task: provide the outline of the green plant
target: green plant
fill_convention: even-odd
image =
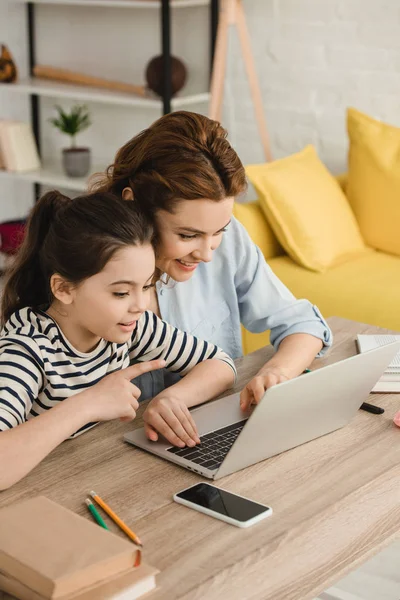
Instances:
[[[49,119],[50,122],[63,133],[68,134],[71,138],[71,146],[72,148],[76,147],[76,135],[89,127],[91,124],[88,108],[84,105],[74,105],[70,110],[70,112],[65,112],[60,105],[56,105],[55,107],[58,112],[58,117]]]

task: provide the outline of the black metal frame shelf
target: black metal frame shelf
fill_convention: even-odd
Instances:
[[[159,0],[160,7],[161,27],[161,41],[163,61],[163,89],[162,106],[163,114],[168,114],[171,110],[172,93],[171,86],[171,0]],[[30,74],[34,82],[34,69],[36,62],[35,17],[35,1],[27,1],[28,43],[28,57]],[[30,106],[32,127],[40,155],[41,151],[40,120],[40,95],[34,86],[27,86],[30,97]],[[210,78],[213,64],[218,23],[219,7],[219,0],[209,0],[210,20]],[[40,190],[40,184],[35,182],[35,197],[38,197]],[[70,5],[79,5],[78,0]],[[174,2],[172,6],[178,6],[178,2]],[[94,9],[97,2],[93,2]],[[131,8],[135,8],[134,1]],[[54,4],[62,4],[61,1]],[[112,7],[112,3],[106,5]],[[82,5],[87,5],[84,1]]]

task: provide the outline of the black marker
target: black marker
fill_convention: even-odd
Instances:
[[[374,414],[382,414],[384,413],[384,409],[380,407],[364,402],[360,407],[360,409],[361,409]]]

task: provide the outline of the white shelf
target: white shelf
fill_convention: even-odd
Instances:
[[[34,4],[69,5],[73,5],[99,7],[126,8],[160,8],[161,4],[160,0],[79,0],[33,0]],[[180,8],[204,6],[208,6],[210,2],[207,0],[170,0],[170,4],[171,8]],[[30,0],[17,0],[20,2],[26,3]]]
[[[104,171],[107,165],[101,165],[92,167],[90,174],[83,178],[72,178],[65,175],[62,169],[61,165],[45,165],[40,170],[27,172],[11,172],[0,170],[0,178],[6,178],[35,183],[58,189],[62,188],[80,192],[86,191],[89,178],[95,173]]]
[[[45,97],[60,98],[69,98],[84,101],[126,106],[134,106],[161,110],[162,106],[162,100],[155,96],[151,96],[144,98],[131,94],[84,86],[64,83],[35,78],[29,78],[10,84],[0,84],[0,91],[4,85],[4,90],[10,91],[15,93],[34,94]],[[179,95],[171,99],[171,106],[174,110],[179,108],[209,101],[209,92],[199,93],[191,93],[190,87],[188,85],[179,97]]]

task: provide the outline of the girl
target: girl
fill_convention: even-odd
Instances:
[[[166,115],[124,145],[117,153],[114,163],[97,183],[97,189],[111,191],[127,200],[134,200],[141,212],[154,220],[159,236],[156,266],[172,280],[167,286],[159,282],[151,292],[151,307],[154,313],[182,329],[216,344],[235,358],[242,355],[241,324],[254,333],[271,330],[270,338],[276,352],[241,393],[241,406],[245,408],[261,399],[266,388],[298,375],[332,344],[332,335],[318,308],[306,300],[297,300],[274,274],[244,228],[232,215],[235,197],[243,193],[246,187],[245,171],[239,158],[227,140],[227,134],[220,124],[198,114],[180,111]],[[152,396],[175,380],[161,370],[139,384],[145,396]],[[157,434],[146,425],[148,439],[157,439]]]
[[[130,420],[135,418],[140,390],[129,381],[141,374],[163,367],[186,377],[152,400],[145,413],[144,420],[152,430],[168,434],[171,442],[181,446],[193,446],[200,441],[188,407],[205,401],[227,389],[234,382],[235,368],[229,356],[215,346],[184,333],[162,321],[154,314],[146,311],[154,288],[155,266],[152,228],[134,203],[122,201],[108,194],[100,193],[72,200],[56,192],[49,192],[36,204],[27,226],[26,236],[6,285],[2,301],[3,328],[0,339],[0,489],[5,489],[23,477],[63,440],[83,432],[99,421],[115,419]],[[143,362],[129,366],[133,360]]]

